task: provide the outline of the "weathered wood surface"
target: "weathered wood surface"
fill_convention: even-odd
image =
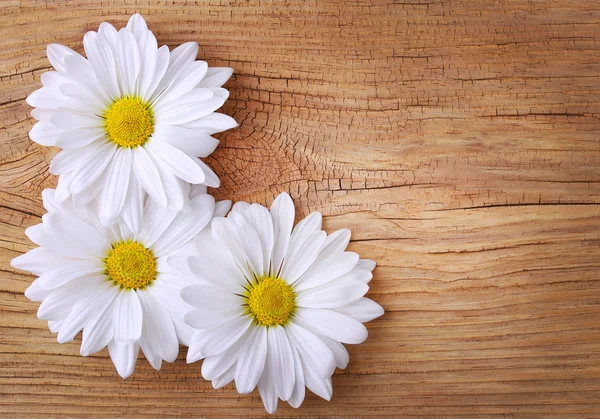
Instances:
[[[231,385],[216,392],[199,375],[200,364],[186,365],[184,349],[176,362],[157,372],[140,358],[134,375],[125,381],[119,379],[105,351],[86,359],[79,356],[78,341],[60,346],[22,293],[33,278],[9,267],[9,260],[32,247],[22,231],[41,219],[41,191],[57,182],[48,172],[48,163],[54,153],[27,140],[32,123],[24,97],[39,86],[40,74],[49,69],[44,46],[55,41],[82,51],[82,35],[107,20],[121,27],[135,11],[143,13],[160,43],[173,47],[185,41],[199,41],[201,60],[236,68],[225,109],[241,126],[220,136],[222,144],[208,162],[223,180],[215,196],[269,203],[279,191],[289,191],[298,205],[298,218],[316,210],[324,212],[326,229],[352,228],[352,249],[379,262],[369,295],[384,306],[387,314],[370,324],[368,342],[350,349],[352,363],[334,376],[334,399],[328,403],[311,394],[299,411],[280,403],[279,415],[400,416],[600,416],[600,2],[588,1],[287,1],[283,3],[235,1],[9,1],[0,2],[0,416],[176,415],[217,416],[265,414],[258,393],[239,397]]]

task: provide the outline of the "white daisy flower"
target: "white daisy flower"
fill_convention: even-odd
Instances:
[[[132,374],[140,347],[154,369],[160,369],[162,361],[173,362],[177,356],[180,342],[188,346],[193,330],[183,322],[184,304],[179,295],[181,288],[197,281],[194,277],[187,276],[168,263],[169,256],[186,254],[186,244],[209,223],[214,213],[225,214],[231,204],[227,201],[216,204],[210,195],[194,192],[190,200],[190,213],[177,212],[158,206],[153,200],[147,200],[141,220],[140,229],[132,231],[123,221],[105,228],[97,217],[95,200],[87,207],[76,209],[69,200],[58,204],[55,191],[47,188],[43,193],[44,205],[49,212],[42,217],[42,223],[28,228],[25,233],[38,247],[12,260],[13,267],[31,272],[39,276],[24,293],[30,300],[41,302],[37,317],[49,322],[50,331],[58,334],[58,343],[70,342],[83,329],[80,355],[87,356],[107,347],[118,374],[125,378]]]
[[[369,260],[360,260],[358,254],[345,251],[350,239],[350,230],[341,230],[328,235],[321,228],[321,213],[313,213],[292,228],[295,210],[291,198],[284,192],[273,203],[270,211],[258,204],[237,203],[227,218],[213,218],[211,234],[202,231],[195,239],[196,255],[186,258],[190,270],[202,283],[183,288],[181,296],[194,309],[184,316],[186,323],[198,330],[193,335],[187,357],[188,363],[203,358],[202,375],[218,389],[234,379],[239,393],[250,393],[257,385],[267,412],[274,413],[280,398],[296,408],[304,401],[305,385],[314,393],[327,400],[332,396],[331,377],[336,367],[345,368],[350,357],[342,343],[357,344],[367,339],[367,328],[362,324],[383,315],[382,307],[365,296],[375,263]]]
[[[206,61],[196,61],[198,43],[188,42],[170,51],[166,45],[158,48],[156,39],[141,16],[137,14],[131,17],[126,27],[118,31],[109,23],[101,23],[98,32],[86,32],[83,42],[87,59],[66,46],[52,44],[47,47],[48,58],[55,70],[41,75],[43,87],[30,95],[26,101],[33,107],[32,116],[38,120],[29,134],[33,141],[45,146],[56,146],[63,149],[53,159],[50,165],[51,174],[60,175],[55,197],[60,203],[72,194],[75,206],[82,207],[97,197],[101,222],[110,226],[122,216],[131,228],[140,228],[139,212],[146,191],[157,204],[177,210],[187,207],[186,183],[219,187],[219,179],[211,169],[197,157],[205,157],[212,153],[219,142],[210,135],[238,125],[228,116],[214,112],[228,99],[228,91],[221,87],[232,75],[232,68],[208,68]]]

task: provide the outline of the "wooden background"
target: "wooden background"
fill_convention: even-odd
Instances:
[[[82,36],[105,20],[122,27],[133,12],[142,12],[160,42],[172,47],[192,39],[200,44],[199,59],[236,69],[226,86],[232,93],[225,109],[241,126],[220,136],[222,144],[208,161],[223,181],[215,196],[269,204],[278,192],[290,191],[298,206],[297,217],[322,210],[328,231],[344,227],[353,229],[352,250],[379,262],[369,295],[385,307],[386,315],[370,324],[367,343],[349,348],[352,358],[347,370],[336,372],[331,403],[310,394],[299,411],[281,403],[277,414],[323,416],[509,416],[600,417],[600,1],[465,1],[412,0],[386,1],[199,1],[1,1],[0,10],[0,416],[183,415],[198,416],[265,415],[258,393],[239,397],[231,385],[216,392],[199,375],[200,364],[186,365],[183,349],[177,361],[156,372],[140,358],[134,375],[123,382],[117,375],[106,351],[85,359],[79,355],[79,341],[61,346],[35,314],[37,306],[22,295],[32,278],[9,267],[9,260],[32,247],[22,230],[41,221],[41,190],[56,185],[47,164],[56,152],[31,143],[27,134],[33,124],[24,97],[39,87],[40,74],[50,69],[45,53],[47,43],[58,42],[82,51]]]

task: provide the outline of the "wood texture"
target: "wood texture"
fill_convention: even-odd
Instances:
[[[196,416],[265,415],[257,392],[240,397],[231,385],[215,392],[199,375],[200,364],[186,365],[184,349],[176,362],[157,372],[139,358],[134,376],[123,382],[117,375],[105,351],[87,358],[79,357],[79,340],[61,346],[35,314],[37,306],[22,295],[32,278],[9,267],[9,260],[32,247],[22,231],[41,219],[41,190],[56,185],[47,165],[56,152],[31,143],[26,134],[33,124],[24,97],[39,86],[40,74],[49,69],[44,46],[55,41],[82,51],[82,36],[105,20],[122,27],[131,13],[142,12],[161,43],[172,47],[189,40],[200,42],[200,59],[235,68],[225,112],[235,117],[241,127],[221,135],[222,144],[208,161],[223,181],[215,196],[268,204],[281,191],[290,191],[298,206],[298,218],[316,210],[323,212],[327,231],[349,226],[353,231],[352,250],[379,262],[369,295],[385,307],[386,315],[368,325],[370,336],[365,344],[350,347],[351,363],[334,377],[334,399],[328,403],[310,394],[299,411],[280,402],[278,415],[417,416],[600,417],[600,3],[596,1],[484,1],[470,0],[342,1],[287,1],[280,4],[264,1],[26,1],[8,0],[0,4],[0,416]]]

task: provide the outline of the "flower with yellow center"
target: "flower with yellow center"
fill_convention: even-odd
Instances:
[[[31,140],[45,146],[55,146],[62,149],[50,162],[50,172],[59,176],[56,197],[61,203],[71,196],[78,208],[97,201],[101,222],[106,226],[111,226],[123,218],[130,229],[138,229],[141,221],[139,209],[147,199],[146,195],[160,206],[179,211],[189,204],[189,184],[217,187],[221,184],[215,172],[200,159],[209,156],[219,144],[212,134],[237,126],[231,117],[214,112],[228,99],[228,92],[221,87],[233,73],[231,68],[208,68],[207,62],[197,61],[198,43],[188,42],[170,51],[167,46],[158,47],[157,40],[140,15],[133,15],[125,28],[118,31],[109,23],[102,23],[97,31],[86,32],[83,41],[86,58],[66,46],[52,44],[47,47],[48,58],[55,71],[44,73],[41,77],[43,87],[28,96],[27,101],[33,107],[32,116],[38,120],[30,132]]]
[[[239,393],[249,393],[257,386],[268,413],[275,412],[279,398],[296,408],[304,400],[305,386],[326,400],[332,396],[331,376],[336,367],[345,368],[348,362],[348,354],[342,343],[357,344],[367,338],[367,331],[363,324],[381,315],[384,309],[365,296],[375,262],[359,259],[357,254],[345,251],[350,239],[349,230],[341,230],[328,235],[321,228],[321,213],[312,213],[293,228],[295,212],[291,198],[286,194],[280,194],[269,209],[257,204],[237,203],[227,217],[218,217],[213,220],[210,234],[199,235],[195,241],[195,254],[178,261],[199,278],[199,283],[182,289],[181,297],[194,308],[185,315],[186,323],[196,329],[187,356],[188,363],[205,357],[201,370],[204,378],[212,381],[214,387],[219,388],[234,380]]]
[[[124,378],[132,374],[140,347],[152,366],[159,370],[163,361],[172,362],[176,359],[180,344],[188,344],[193,330],[184,323],[182,309],[185,305],[179,295],[179,290],[191,281],[169,261],[185,251],[187,245],[210,221],[216,210],[222,215],[230,208],[226,201],[215,206],[214,198],[204,193],[191,197],[189,212],[173,212],[158,205],[149,199],[142,210],[140,229],[130,230],[122,219],[115,226],[105,227],[101,224],[94,207],[75,208],[71,200],[61,203],[57,203],[55,190],[44,190],[43,195],[44,206],[50,211],[42,217],[42,223],[28,228],[25,233],[38,247],[12,261],[14,267],[32,272],[39,276],[25,292],[27,298],[41,302],[38,312],[39,319],[48,320],[51,331],[58,333],[57,340],[61,343],[71,341],[82,330],[81,355],[87,356],[107,347],[118,373]]]
[[[138,146],[142,146],[147,142],[154,131],[154,118],[151,106],[137,97],[124,97],[114,102],[107,110],[105,116],[106,133],[109,140],[121,147],[133,148]]]
[[[105,262],[107,275],[118,285],[125,289],[143,289],[152,283],[156,276],[156,259],[150,250],[145,248],[141,243],[131,240],[127,240],[113,245],[113,247],[109,252]]]

